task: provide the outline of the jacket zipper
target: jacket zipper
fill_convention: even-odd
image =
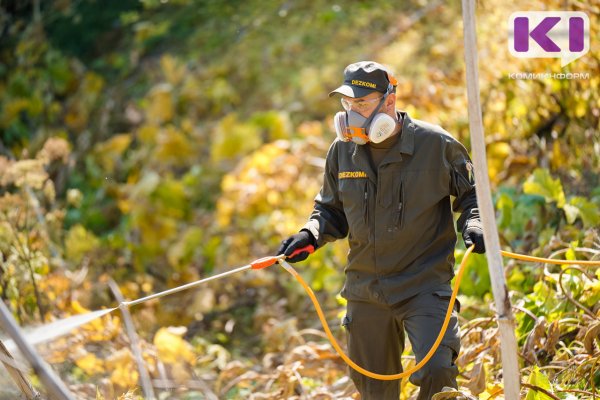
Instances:
[[[399,192],[399,199],[396,216],[395,221],[395,225],[398,229],[402,227],[402,221],[403,201],[403,186],[401,182]]]

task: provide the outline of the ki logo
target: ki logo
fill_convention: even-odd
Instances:
[[[524,58],[561,58],[561,68],[589,52],[590,42],[590,22],[588,16],[584,12],[568,11],[531,12],[519,11],[512,14],[508,19],[509,40],[508,45],[510,53],[515,57]]]

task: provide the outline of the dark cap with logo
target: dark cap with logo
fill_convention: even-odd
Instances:
[[[388,69],[379,63],[371,61],[361,61],[347,66],[344,71],[344,84],[328,94],[330,97],[336,94],[341,94],[353,98],[359,98],[367,95],[375,91],[385,93],[390,83],[395,87],[397,83]]]

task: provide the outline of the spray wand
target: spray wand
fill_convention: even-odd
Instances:
[[[199,280],[180,286],[147,296],[131,301],[124,301],[119,304],[119,308],[126,308],[154,299],[166,296],[172,294],[195,287],[212,280],[217,280],[233,274],[251,269],[257,270],[268,267],[286,258],[291,258],[303,252],[313,253],[315,249],[311,244],[307,246],[296,250],[289,256],[286,256],[282,254],[277,256],[269,256],[258,259],[248,264],[223,273],[219,274]]]

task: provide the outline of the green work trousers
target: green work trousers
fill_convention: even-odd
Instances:
[[[381,374],[395,374],[402,371],[401,356],[404,349],[405,333],[407,334],[417,361],[422,360],[431,348],[439,333],[448,307],[451,292],[449,288],[432,292],[419,294],[394,305],[378,304],[367,302],[348,301],[347,313],[342,322],[347,331],[349,355],[353,361],[367,370]],[[460,307],[457,301],[446,333],[437,351],[425,366],[410,377],[410,382],[420,387],[418,400],[426,400],[446,386],[456,388],[457,367],[454,363],[460,350],[460,340],[457,313]],[[361,400],[399,400],[400,380],[385,381],[369,378],[350,368],[350,375],[361,395]]]

